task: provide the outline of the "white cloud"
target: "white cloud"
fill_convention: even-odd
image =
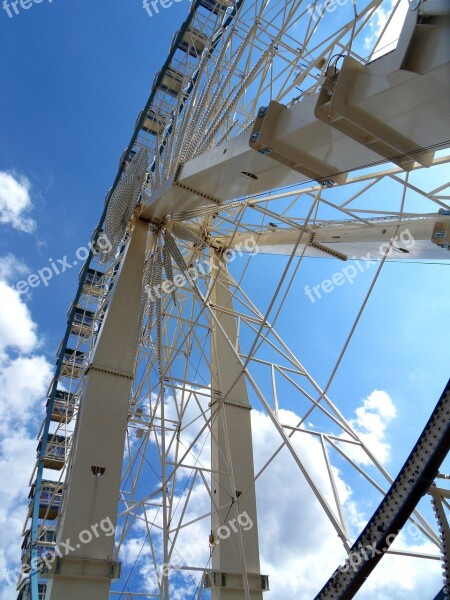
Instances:
[[[0,257],[0,480],[2,484],[0,491],[0,536],[2,543],[0,550],[0,600],[15,598],[15,591],[9,586],[4,577],[5,570],[9,571],[15,579],[20,557],[21,535],[25,519],[27,507],[28,483],[36,453],[37,440],[30,430],[33,426],[36,418],[42,418],[42,401],[47,389],[53,369],[44,356],[35,353],[38,343],[37,328],[23,299],[7,282],[26,271],[26,267],[11,255]]]
[[[361,590],[358,599],[365,600],[421,600],[425,597],[434,598],[443,585],[440,561],[430,560],[387,554],[380,562]],[[437,548],[429,541],[420,545],[409,546],[407,550],[437,555]]]
[[[395,406],[387,393],[380,390],[374,390],[368,397],[363,400],[362,405],[355,410],[356,418],[350,420],[350,424],[355,432],[368,449],[377,459],[380,463],[384,465],[389,461],[391,454],[391,447],[387,437],[387,429],[390,423],[395,417],[397,413]],[[341,447],[350,458],[361,465],[368,465],[372,464],[370,457],[362,450],[354,445],[346,444],[342,444]],[[344,434],[340,437],[344,439],[348,439],[348,435]]]
[[[289,452],[284,449],[257,483],[262,572],[269,575],[273,600],[290,597],[310,599],[338,564],[344,560],[344,551],[335,531],[326,517],[313,492],[300,472]],[[297,434],[292,439],[293,445],[327,500],[332,505],[332,497],[320,442],[309,434]],[[252,410],[252,423],[255,448],[255,460],[257,464],[265,462],[279,442],[279,438],[267,416]],[[289,411],[280,411],[281,422],[288,424],[298,424],[300,417]],[[350,499],[351,491],[335,470],[335,474],[344,502]]]
[[[270,575],[271,587],[271,600],[283,600],[287,598],[306,600],[313,598],[339,564],[344,564],[345,553],[335,531],[327,520],[323,511],[288,453],[280,454],[267,473],[257,484],[258,494],[259,529],[262,558],[262,571]],[[438,590],[440,574],[439,562],[390,555],[385,556],[357,597],[363,600],[379,600],[383,598],[394,600],[423,600],[423,589]],[[356,412],[359,426],[375,429],[381,424],[395,416],[395,408],[386,392],[376,391],[369,395]],[[315,480],[326,490],[326,476],[321,458],[321,447],[316,439],[302,434],[295,443],[296,450],[304,459]],[[277,442],[277,436],[266,415],[253,411],[254,456],[264,460],[269,448]],[[360,529],[364,523],[362,516],[357,510],[356,489],[352,490],[342,481],[342,474],[335,472],[338,487],[345,490],[342,496],[345,511],[351,522]],[[408,548],[428,553],[437,554],[437,549],[429,543]],[[331,498],[329,493],[326,498],[331,504]],[[283,416],[283,423],[289,417]]]
[[[28,268],[14,256],[11,254],[5,255],[7,256],[0,257],[0,281],[11,282],[13,276],[23,275],[28,272]]]
[[[17,230],[29,233],[34,230],[35,224],[33,220],[25,215],[31,210],[32,206],[30,195],[31,184],[26,177],[19,176],[15,176],[7,172],[0,171],[0,223],[10,225]]]
[[[365,48],[372,51],[371,58],[373,60],[395,49],[402,29],[409,6],[408,0],[390,0],[389,4],[385,7],[381,6],[376,10],[372,19],[369,23],[369,34],[365,39]],[[383,31],[393,10],[394,14],[383,34]]]
[[[382,464],[389,462],[391,448],[386,438],[386,430],[389,424],[397,413],[396,409],[391,399],[387,393],[379,390],[375,390],[364,400],[362,406],[355,411],[356,415],[356,419],[352,420],[351,424],[356,432],[366,445]]]
[[[343,546],[310,487],[303,477],[289,452],[284,448],[257,481],[258,522],[261,564],[261,572],[270,576],[270,600],[284,600],[288,598],[307,600],[313,598],[339,564],[343,564],[346,556]],[[386,555],[358,595],[361,600],[423,600],[423,590],[438,591],[440,580],[440,562],[390,555]],[[387,458],[389,451],[385,428],[396,415],[395,406],[386,391],[374,390],[356,410],[353,424],[378,456]],[[321,445],[317,438],[307,433],[300,433],[291,438],[296,450],[329,503],[334,506]],[[190,565],[204,567],[208,560],[208,537],[211,521],[206,517],[181,530],[177,543],[179,555]],[[254,409],[252,413],[253,446],[256,471],[262,466],[280,444],[280,439],[268,415]],[[351,529],[359,532],[371,516],[363,511],[367,508],[355,481],[353,490],[344,480],[344,474],[333,468],[335,479]],[[156,591],[156,585],[151,575],[152,568],[148,543],[142,548],[146,531],[143,521],[138,521],[133,531],[136,537],[127,542],[123,557],[128,566],[132,566],[141,550],[136,568],[147,580],[146,591]],[[194,520],[201,514],[207,515],[210,509],[209,495],[202,484],[198,484],[193,489],[183,522]],[[180,439],[184,448],[190,444],[201,426],[201,419],[196,419],[195,401],[186,410],[184,422],[192,424],[181,432]],[[171,593],[171,597],[182,600],[193,597],[192,580],[186,575],[177,574],[180,589]],[[210,445],[198,443],[188,460],[193,464],[200,451],[202,466],[209,466]],[[398,536],[402,545],[412,551],[437,554],[437,549],[429,542],[417,542],[409,547],[404,538]],[[291,411],[280,410],[280,420],[287,425],[298,423],[300,417]],[[162,517],[156,508],[147,512],[148,522],[155,522],[156,530],[162,525]],[[166,417],[176,419],[173,399],[166,399]],[[178,515],[183,509],[186,492],[174,498]],[[207,406],[207,396],[197,392],[201,405]],[[193,571],[192,575],[197,582],[199,575]],[[179,489],[184,487],[179,479]],[[176,517],[171,523],[175,527]]]
[[[15,597],[14,589],[9,586],[4,576],[5,571],[10,572],[10,581],[14,582],[17,576],[18,563],[20,556],[21,535],[25,519],[27,507],[26,495],[30,473],[29,469],[24,469],[21,465],[31,465],[36,453],[36,441],[32,439],[24,428],[10,429],[9,435],[3,436],[0,442],[0,476],[2,483],[0,490],[0,527],[2,543],[0,551],[0,588],[8,599]]]
[[[36,401],[44,396],[53,370],[44,356],[26,356],[7,361],[1,365],[0,376],[0,432],[4,431],[7,427],[14,428],[21,424],[29,424],[30,416],[35,410],[42,412],[43,404]]]
[[[9,348],[13,348],[22,352],[31,352],[38,342],[36,332],[36,326],[32,319],[28,308],[17,291],[7,285],[4,281],[0,281],[0,355]]]

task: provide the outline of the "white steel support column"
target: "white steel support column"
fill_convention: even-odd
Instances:
[[[116,524],[125,437],[127,425],[130,393],[135,367],[142,282],[148,225],[142,221],[136,221],[129,245],[124,256],[100,334],[93,352],[92,361],[86,372],[72,455],[68,475],[56,545],[64,556],[52,566],[46,600],[108,600],[111,579],[117,576],[121,566],[112,561],[114,538],[108,523]],[[67,553],[64,545],[68,540],[72,549]]]
[[[262,579],[260,573],[258,533],[255,490],[250,406],[247,393],[246,383],[242,368],[230,346],[230,342],[238,349],[238,337],[235,317],[219,311],[215,312],[219,324],[213,321],[211,337],[212,369],[212,396],[211,409],[213,414],[212,423],[212,532],[214,545],[212,555],[212,570],[210,581],[213,600],[262,600]],[[226,266],[222,264],[222,268],[211,291],[210,301],[213,306],[232,308],[232,299]],[[217,255],[213,254],[211,260],[216,267],[221,264]],[[217,274],[217,270],[212,270],[212,278]]]

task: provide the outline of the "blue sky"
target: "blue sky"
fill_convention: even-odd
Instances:
[[[14,246],[17,257],[27,259],[27,264],[32,271],[46,264],[49,257],[65,255],[88,242],[103,207],[103,200],[114,179],[119,159],[131,136],[137,114],[144,106],[154,76],[164,60],[176,26],[184,17],[188,5],[178,5],[150,19],[139,2],[109,2],[107,6],[85,0],[75,2],[57,1],[50,5],[46,1],[10,19],[3,10],[0,15],[0,61],[3,79],[0,101],[3,127],[0,154],[2,169],[24,174],[33,185],[34,216],[37,226],[34,236],[18,236],[5,229],[0,242],[1,252]],[[45,306],[53,315],[46,335],[54,346],[62,333],[66,308],[70,303],[74,288],[68,280],[72,274],[67,273],[48,294],[35,293],[30,302],[37,315]]]
[[[0,220],[0,281],[12,286],[25,275],[48,265],[50,258],[73,257],[77,249],[87,245],[102,210],[104,198],[115,177],[119,159],[131,136],[137,114],[145,104],[153,78],[165,59],[172,37],[187,13],[189,3],[185,0],[149,19],[139,0],[110,0],[106,3],[83,0],[46,0],[11,18],[0,10],[0,67],[2,86],[0,101],[2,132],[0,140],[0,173],[9,175],[28,193],[29,203],[19,214],[21,221]],[[329,393],[349,419],[374,390],[386,391],[396,408],[397,416],[386,424],[386,441],[391,447],[389,469],[395,475],[408,454],[448,379],[449,352],[447,338],[450,289],[449,265],[435,265],[391,263],[385,267]],[[66,315],[76,289],[78,266],[21,297],[3,290],[0,325],[0,370],[3,374],[0,413],[0,473],[11,480],[11,490],[3,490],[1,518],[0,572],[11,565],[21,549],[15,546],[25,512],[9,512],[14,504],[24,507],[32,456],[51,366],[65,329]],[[343,286],[313,305],[304,294],[304,284],[314,285],[337,271],[335,260],[308,260],[289,297],[277,328],[316,379],[324,385],[375,271],[375,267],[360,275],[352,286]],[[262,303],[270,294],[285,263],[282,257],[256,256],[254,284]],[[0,580],[0,600],[13,597]],[[264,287],[261,283],[261,275],[270,272],[274,280]],[[421,598],[419,586],[411,597]],[[439,584],[432,580],[436,592]]]

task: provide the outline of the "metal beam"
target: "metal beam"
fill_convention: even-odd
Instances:
[[[450,126],[447,99],[450,94],[448,71],[450,61],[448,39],[450,26],[446,17],[437,17],[431,22],[418,22],[417,12],[410,11],[408,15],[396,50],[366,65],[354,65],[347,61],[341,76],[335,66],[329,67],[321,91],[289,107],[273,102],[266,108],[260,110],[252,131],[247,130],[178,167],[174,176],[152,195],[143,210],[144,218],[162,218],[169,214],[193,209],[208,203],[217,203],[317,179],[325,185],[346,180],[340,176],[368,166],[393,161],[409,171],[417,163],[431,165],[433,150],[448,147]]]
[[[62,549],[68,539],[73,550],[58,559],[49,573],[49,582],[46,600],[78,600],[83,597],[92,600],[108,600],[111,579],[118,577],[120,567],[113,561],[114,535],[105,535],[107,518],[112,525],[116,524],[125,437],[128,419],[130,393],[135,367],[144,263],[148,224],[136,220],[127,250],[121,264],[119,276],[85,377],[74,445],[70,462],[57,537],[56,547]]]
[[[445,223],[450,228],[450,215],[430,214],[414,218],[403,218],[399,229],[399,218],[390,218],[368,219],[366,223],[345,221],[313,226],[302,232],[300,223],[298,229],[280,227],[271,227],[254,236],[260,253],[290,255],[301,233],[301,239],[295,254],[318,258],[329,258],[333,252],[349,259],[382,260],[385,253],[390,247],[390,238],[396,238],[386,260],[414,259],[419,260],[450,260],[450,253],[446,247],[441,247],[431,240],[437,223]],[[218,248],[237,248],[243,252],[251,251],[245,245],[249,236],[248,232],[238,232],[226,237],[215,236],[211,238],[211,244]]]
[[[450,448],[450,380],[449,380],[429,420],[412,451],[386,495],[368,523],[349,551],[349,557],[344,566],[339,566],[314,600],[350,600],[359,590],[383,556],[414,510],[422,497],[428,490]],[[367,553],[360,550],[368,547],[372,550]],[[358,555],[358,561],[349,559]]]
[[[262,600],[263,585],[260,571],[258,533],[255,490],[250,405],[247,392],[246,383],[241,364],[230,346],[230,340],[235,348],[238,344],[236,320],[232,314],[213,309],[216,315],[217,323],[214,319],[211,324],[212,384],[211,410],[216,413],[212,420],[211,429],[212,463],[212,570],[207,576],[207,584],[211,588],[213,600]],[[233,299],[226,269],[214,251],[211,259],[221,269],[212,287],[210,298],[211,306],[233,308]],[[224,527],[228,528],[230,534],[226,539],[219,534],[228,532]]]

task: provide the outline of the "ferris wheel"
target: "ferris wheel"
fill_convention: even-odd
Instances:
[[[303,503],[312,502],[322,513],[321,534],[329,537],[341,565],[325,556],[315,570],[321,577],[305,586],[305,598],[351,598],[382,556],[369,556],[354,548],[386,546],[386,537],[409,525],[434,547],[434,554],[404,549],[387,551],[434,562],[448,545],[446,491],[435,486],[433,497],[437,523],[417,510],[418,494],[428,491],[448,450],[449,392],[445,391],[411,456],[395,481],[351,419],[343,399],[328,395],[385,262],[392,260],[449,260],[450,212],[445,193],[448,186],[449,79],[448,10],[441,2],[399,3],[386,12],[379,1],[360,0],[308,4],[298,0],[195,0],[174,39],[120,163],[84,267],[58,355],[33,472],[22,557],[30,566],[19,583],[19,600],[173,599],[261,600],[265,592],[283,595],[282,583],[265,560],[271,543],[270,525],[259,522],[261,498],[268,497],[280,519],[289,519],[283,491],[289,486]],[[286,341],[286,310],[295,285],[311,258],[333,259],[338,265],[333,285],[338,286],[364,269],[364,261],[376,261],[371,287],[353,310],[352,323],[323,385],[310,373],[307,339],[295,353]],[[355,518],[355,493],[380,507],[364,530],[364,544],[354,545],[363,524]],[[326,289],[312,286],[304,290],[314,303]],[[264,293],[252,294],[257,280],[264,280]],[[314,542],[314,532],[296,532]],[[281,456],[289,471],[280,471]]]

